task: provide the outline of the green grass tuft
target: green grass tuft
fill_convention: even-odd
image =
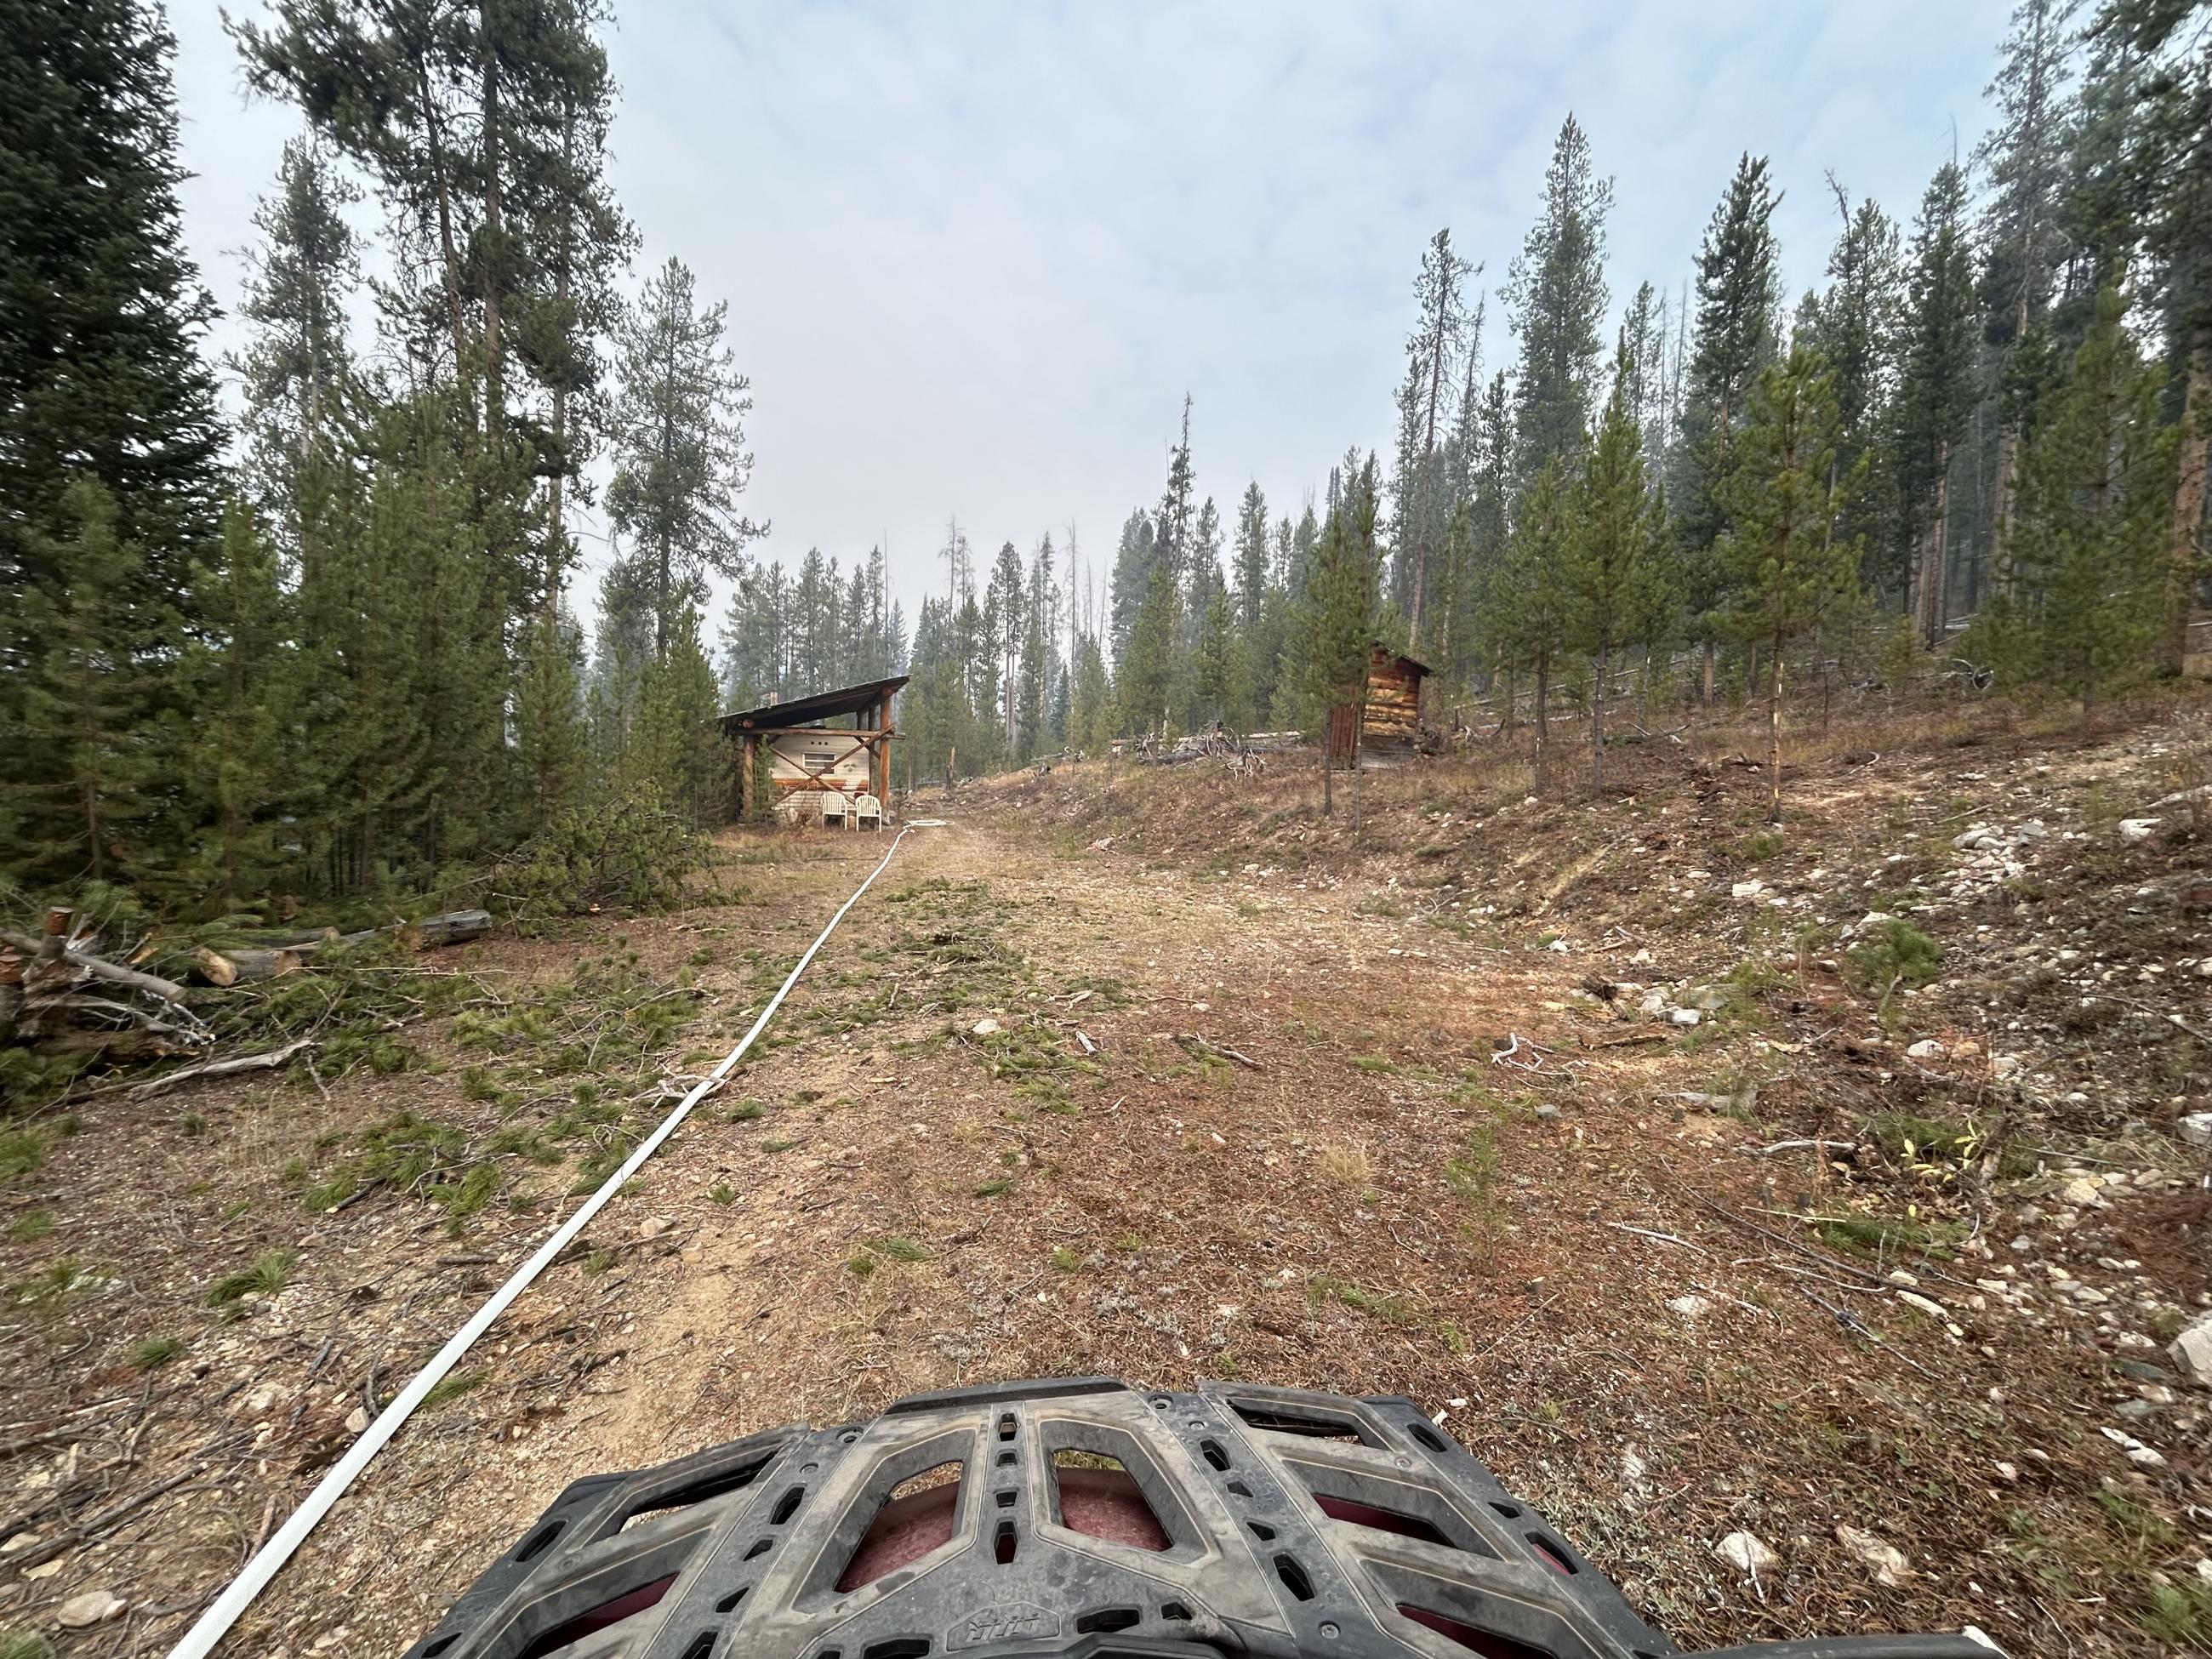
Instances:
[[[220,1308],[232,1307],[249,1294],[275,1295],[283,1288],[296,1254],[289,1248],[275,1248],[260,1252],[246,1268],[219,1277],[211,1285],[207,1298],[208,1304]]]

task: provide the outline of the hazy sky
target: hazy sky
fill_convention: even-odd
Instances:
[[[1386,446],[1419,250],[1440,225],[1494,287],[1534,216],[1553,136],[1571,110],[1616,185],[1608,266],[1616,309],[1644,278],[1675,292],[1741,150],[1766,153],[1785,198],[1778,222],[1791,297],[1816,279],[1838,225],[1824,171],[1908,220],[1932,171],[1974,143],[2010,0],[1562,0],[1449,6],[809,3],[625,4],[609,46],[623,96],[612,137],[614,185],[643,236],[641,269],[675,254],[730,308],[732,346],[753,383],[755,475],[743,510],[775,526],[757,552],[793,563],[812,544],[848,560],[885,537],[909,615],[956,514],[979,555],[1078,526],[1085,553],[1102,565],[1128,510],[1160,495],[1167,445],[1188,391],[1198,482],[1229,516],[1249,477],[1292,511],[1348,445]],[[235,305],[251,212],[295,122],[285,107],[247,104],[214,5],[169,0],[179,54],[186,236],[219,304]],[[1486,347],[1492,364],[1510,361],[1511,340],[1494,302]]]

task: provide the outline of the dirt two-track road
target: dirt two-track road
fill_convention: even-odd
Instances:
[[[1182,839],[1114,833],[1104,783],[1060,775],[938,804],[821,953],[757,1052],[479,1345],[246,1617],[226,1652],[396,1654],[574,1476],[653,1463],[787,1420],[849,1420],[908,1393],[1008,1376],[1108,1373],[1155,1383],[1223,1376],[1413,1397],[1555,1522],[1685,1647],[1799,1634],[1978,1625],[2017,1655],[2145,1652],[2144,1598],[2203,1555],[2197,1395],[2114,1369],[2166,1365],[2160,1322],[2202,1289],[2202,1213],[2170,1137],[2093,1163],[2030,1156],[1998,1188],[1892,1154],[1863,1125],[1906,1079],[1905,1107],[1933,1120],[1987,1105],[2001,1021],[1933,1000],[1901,1030],[1797,950],[1796,974],[1723,975],[1764,946],[1712,845],[1741,836],[1723,773],[1550,828],[1480,781],[1370,787],[1365,838],[1337,858],[1291,781],[1261,802],[1182,783]],[[466,1218],[391,1185],[311,1208],[301,1189],[396,1113],[451,1125],[473,1154],[531,1105],[513,1074],[535,1064],[526,1032],[465,1049],[447,1018],[409,1027],[420,1064],[85,1101],[37,1168],[7,1184],[0,1631],[46,1632],[69,1655],[163,1650],[380,1405],[566,1212],[574,1166],[511,1158]],[[884,850],[875,836],[734,831],[699,908],[543,940],[494,939],[439,963],[508,988],[557,987],[594,951],[685,989],[672,1073],[696,1076],[732,1045],[787,967]],[[1763,865],[1761,898],[1857,884],[1907,839],[1921,861],[1883,878],[1948,891],[1959,786],[1843,763],[1806,787],[1812,827]],[[1980,816],[2062,819],[2081,775],[2154,787],[2136,738],[2070,757],[1978,757]],[[1678,1027],[1593,989],[1725,982],[1746,1000]],[[211,1309],[209,1280],[274,1251],[290,1253],[269,1285]],[[1714,1553],[1741,1531],[1777,1553],[1756,1583]],[[1952,964],[1994,951],[1970,913],[1945,917]],[[121,1601],[82,1630],[58,1622],[72,1597]],[[2160,1449],[2157,1466],[2124,1457],[2104,1425]],[[2087,1170],[2100,1196],[2069,1210],[2055,1194]],[[153,1366],[126,1357],[157,1336],[179,1351]],[[2048,1287],[2097,1288],[2116,1320]],[[1808,1228],[1805,1216],[1864,1216],[1867,1228]],[[1904,1553],[1884,1570],[1857,1534]],[[1925,1036],[1950,1058],[1903,1058]]]

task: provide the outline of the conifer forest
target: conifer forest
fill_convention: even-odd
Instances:
[[[1140,733],[1304,729],[1356,693],[1370,639],[1432,666],[1441,710],[1528,726],[1545,787],[1565,787],[1568,720],[1588,724],[1591,770],[1602,767],[1604,713],[1796,694],[1796,677],[1905,675],[1960,657],[2006,684],[2087,703],[2180,666],[2203,577],[2202,523],[2212,378],[2212,61],[2202,9],[2163,0],[2024,0],[1992,60],[1990,132],[1906,203],[1856,197],[1839,179],[1789,182],[1834,198],[1825,283],[1784,293],[1772,218],[1782,184],[1751,148],[1717,193],[1691,271],[1622,272],[1607,260],[1613,183],[1570,114],[1519,247],[1470,250],[1438,228],[1411,275],[1403,369],[1388,444],[1322,458],[1302,500],[1204,476],[1205,410],[1162,388],[1174,447],[1160,492],[1109,531],[987,532],[990,503],[957,503],[912,611],[891,592],[882,548],[811,550],[793,568],[751,556],[744,327],[612,195],[604,159],[617,104],[599,0],[395,8],[286,0],[229,24],[245,84],[299,117],[255,219],[244,349],[216,362],[201,347],[212,302],[179,251],[174,106],[161,14],[140,0],[14,1],[8,11],[0,554],[0,872],[26,894],[98,882],[189,913],[431,888],[619,796],[700,826],[726,809],[728,756],[702,732],[717,711],[903,672],[902,781],[983,771]],[[615,555],[583,592],[574,522],[580,494],[600,497]],[[375,347],[356,354],[346,319],[367,313]],[[1511,349],[1484,357],[1493,309]]]

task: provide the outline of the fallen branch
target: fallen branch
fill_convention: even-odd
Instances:
[[[1646,1238],[1677,1246],[1710,1258],[1711,1253],[1701,1247],[1673,1235],[1616,1222],[1606,1222],[1607,1227]]]
[[[49,964],[58,963],[90,976],[112,982],[173,1003],[185,994],[183,986],[71,947],[52,948],[53,943],[11,932],[0,932],[0,941],[21,953],[27,961],[21,980],[27,992],[34,991],[39,984],[55,976],[58,971]]]
[[[16,1554],[10,1562],[18,1573],[107,1534],[137,1510],[184,1485],[203,1471],[196,1466],[187,1468],[103,1510],[57,1536]]]
[[[1816,1149],[1825,1152],[1829,1149],[1855,1150],[1858,1143],[1854,1141],[1814,1139],[1784,1139],[1765,1146],[1745,1146],[1742,1150],[1749,1156],[1768,1156],[1789,1151]]]
[[[137,1085],[131,1091],[133,1099],[143,1099],[188,1081],[282,1066],[300,1054],[316,1047],[316,1038],[306,1037],[276,1048],[259,1053],[196,1063]]]
[[[1249,1070],[1256,1071],[1263,1069],[1260,1063],[1238,1052],[1214,1043],[1195,1034],[1186,1034],[1177,1038],[1178,1042],[1190,1051],[1206,1056],[1224,1060]]]
[[[1516,1032],[1509,1032],[1509,1043],[1504,1048],[1493,1051],[1490,1057],[1491,1064],[1506,1064],[1517,1070],[1531,1072],[1541,1069],[1547,1054],[1553,1051]],[[1533,1060],[1523,1060],[1513,1058],[1525,1049],[1534,1056]]]

